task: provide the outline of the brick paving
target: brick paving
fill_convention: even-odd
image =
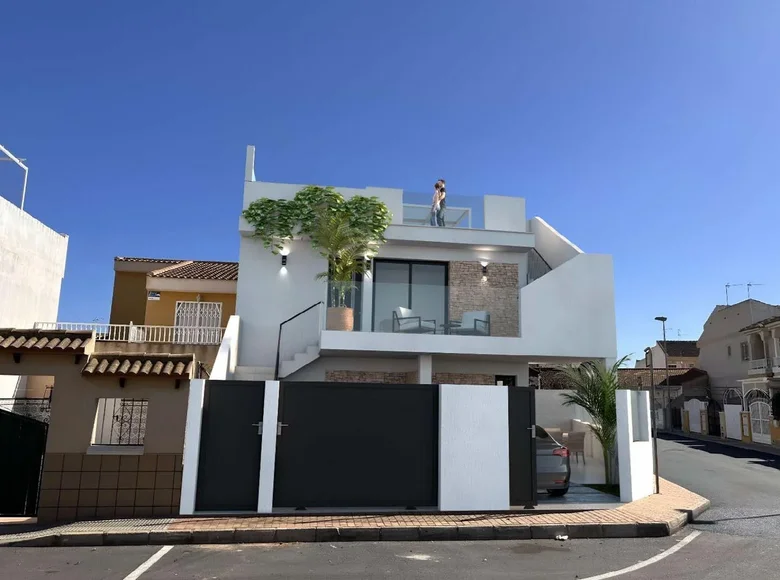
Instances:
[[[392,514],[289,515],[210,517],[204,516],[158,519],[111,520],[80,522],[19,534],[0,535],[0,545],[88,545],[166,543],[208,543],[367,540],[393,539],[416,540],[441,539],[508,539],[553,538],[560,533],[574,537],[633,537],[669,535],[679,530],[689,519],[709,507],[708,500],[668,481],[661,479],[661,493],[613,509],[547,513],[527,511],[493,513],[437,514],[412,513]]]

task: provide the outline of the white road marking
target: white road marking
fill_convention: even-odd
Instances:
[[[427,554],[410,554],[408,555],[404,555],[400,556],[400,557],[407,559],[419,561],[430,561],[432,558],[432,556]]]
[[[124,580],[137,580],[143,573],[147,571],[168,552],[174,547],[170,545],[164,546],[138,567],[124,578]]]
[[[653,564],[675,553],[683,548],[702,533],[699,531],[694,531],[681,540],[675,545],[670,548],[651,558],[640,562],[634,565],[629,567],[595,576],[588,577],[580,580],[604,580],[632,572]]]

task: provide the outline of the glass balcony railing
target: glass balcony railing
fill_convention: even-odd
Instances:
[[[465,285],[444,285],[408,283],[382,283],[345,285],[342,292],[337,286],[330,285],[323,327],[327,330],[347,330],[367,332],[495,337],[519,337],[519,289],[515,287],[491,286],[489,274],[481,283]]]
[[[443,221],[443,227],[458,228],[484,229],[484,217],[483,198],[476,196],[467,196],[447,194],[444,211],[438,215],[441,221],[437,222],[437,217],[433,214],[432,207],[433,193],[418,193],[405,191],[403,195],[403,225],[436,226]]]

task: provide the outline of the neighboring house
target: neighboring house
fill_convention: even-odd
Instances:
[[[750,347],[750,338],[741,330],[755,323],[774,316],[780,316],[780,306],[768,304],[751,298],[731,306],[717,305],[704,324],[702,333],[697,343],[699,348],[699,358],[697,366],[708,373],[712,392],[712,397],[721,403],[732,389],[741,393],[741,380],[748,378],[753,356]]]
[[[0,410],[0,421],[5,432],[14,432],[14,437],[0,443],[4,460],[15,470],[0,499],[0,513],[7,515],[37,515],[40,523],[58,520],[168,516],[177,515],[182,484],[182,456],[189,381],[199,376],[199,367],[192,354],[96,353],[95,331],[37,330],[0,329],[0,376],[18,373],[31,375],[46,374],[54,377],[56,394],[52,399],[49,425]]]
[[[117,257],[114,261],[115,274],[109,323],[36,321],[36,329],[96,330],[97,351],[180,353],[195,354],[198,360],[208,365],[213,361],[229,317],[235,313],[238,262],[228,262],[147,258]]]
[[[356,195],[376,196],[386,204],[394,217],[385,234],[387,241],[373,261],[371,274],[355,282],[355,331],[328,330],[323,324],[327,299],[327,284],[315,280],[315,274],[327,270],[326,262],[306,239],[289,242],[283,258],[264,248],[245,219],[240,224],[240,269],[236,312],[241,325],[236,378],[264,380],[278,376],[289,380],[400,383],[529,384],[529,362],[563,363],[599,359],[612,364],[617,356],[612,256],[585,253],[538,217],[526,220],[524,198],[487,195],[475,206],[460,207],[456,196],[448,197],[448,215],[459,222],[445,228],[420,225],[420,208],[404,190],[368,187],[364,189],[337,188],[346,198]],[[254,181],[254,150],[248,152],[243,208],[258,198],[290,199],[304,186]],[[456,319],[469,327],[468,331],[456,328]]]
[[[654,369],[666,369],[668,359],[668,367],[671,369],[687,369],[696,367],[699,351],[697,341],[689,340],[669,340],[664,343],[663,341],[657,341],[655,345],[651,348],[651,353],[646,353],[644,358],[636,361],[635,368],[650,368],[652,359],[652,365]]]
[[[0,197],[0,327],[30,327],[39,320],[56,320],[58,312],[61,286],[64,275],[68,242],[68,237],[53,230],[4,198]],[[23,397],[29,394],[41,396],[51,379],[47,377],[30,378],[9,375],[0,377],[0,399]]]

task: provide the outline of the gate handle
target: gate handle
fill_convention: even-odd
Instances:
[[[285,427],[289,426],[289,424],[279,422],[278,424],[277,422],[277,435],[281,435],[282,433],[282,428]]]

